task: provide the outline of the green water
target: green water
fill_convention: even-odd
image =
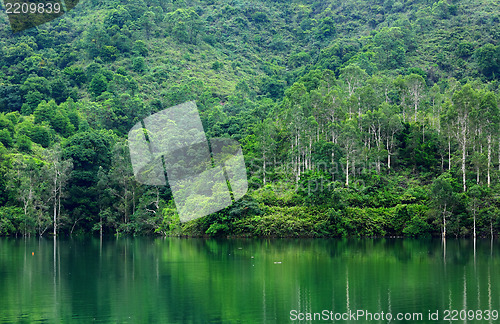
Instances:
[[[422,313],[422,323],[437,323],[428,320],[429,312],[439,311],[439,322],[443,322],[444,310],[500,310],[500,246],[497,241],[479,240],[475,243],[471,240],[431,240],[427,241],[387,239],[339,240],[280,239],[270,240],[248,239],[220,240],[208,239],[146,238],[101,240],[97,239],[22,239],[0,238],[0,323],[71,323],[285,323],[308,313],[332,312],[329,316],[362,310],[371,313]],[[451,322],[486,323],[500,322],[483,319]],[[399,321],[393,318],[392,322],[413,323],[417,320]],[[357,323],[368,322],[363,316]]]

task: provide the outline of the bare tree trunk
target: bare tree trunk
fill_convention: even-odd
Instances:
[[[391,169],[391,157],[389,141],[389,137],[387,137],[386,144],[387,153],[387,157],[388,169]]]
[[[312,137],[309,137],[309,164],[308,162],[309,166],[309,170],[312,170],[312,157],[311,159],[312,153]]]
[[[58,189],[57,182],[57,168],[55,171],[54,184],[54,188],[53,193],[54,191],[53,214],[53,232],[54,238],[57,234],[57,187]],[[54,162],[54,166],[56,169],[56,165]]]
[[[451,170],[451,140],[452,139],[448,138],[448,170]]]
[[[59,215],[60,218],[61,212],[61,199],[62,189],[62,185],[60,181],[59,185],[58,200],[57,198],[58,202],[58,210],[57,214]]]
[[[75,220],[74,224],[73,224],[71,229],[70,234],[72,234],[76,225],[78,221],[82,220],[84,218],[77,218],[79,219]]]
[[[265,187],[266,183],[266,157],[264,152],[263,154],[263,184]]]
[[[335,177],[334,179],[334,174],[335,172],[333,171],[334,169],[334,150],[332,146],[331,158],[332,170],[332,181],[334,181]],[[332,144],[334,140],[333,136],[332,135]]]
[[[488,134],[488,157],[487,174],[487,186],[490,187],[491,180],[490,177],[491,158],[491,134]]]
[[[346,187],[350,186],[349,185],[349,154],[347,155],[346,168]]]
[[[466,192],[466,176],[465,172],[466,150],[466,131],[465,126],[463,126],[462,133],[462,171],[463,187],[463,191]]]
[[[362,114],[361,112],[361,108],[360,97],[358,94],[358,119],[360,119]],[[360,124],[360,131],[361,129],[361,122]]]
[[[57,202],[56,197],[54,197],[53,212],[53,235],[56,236],[57,234]]]
[[[383,145],[383,143],[381,135],[381,129],[380,122],[378,126],[377,141],[377,173],[380,174],[381,168],[381,156],[380,152],[381,148]]]
[[[415,102],[414,107],[415,113],[414,120],[416,124],[417,121],[417,113],[418,103],[415,99]]]

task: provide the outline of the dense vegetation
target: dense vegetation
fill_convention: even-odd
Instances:
[[[4,18],[0,29],[0,235],[100,233],[113,234],[308,236],[424,236],[435,235],[460,236],[496,236],[500,229],[500,122],[499,118],[500,34],[500,4],[491,0],[392,0],[342,1],[134,0],[99,2],[84,1],[64,16],[42,26],[12,35]],[[127,131],[141,119],[163,109],[190,100],[196,100],[208,137],[232,137],[243,145],[250,187],[246,196],[231,207],[200,219],[180,225],[169,188],[141,185],[133,179],[126,141]]]

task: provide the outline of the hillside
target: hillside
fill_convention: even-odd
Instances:
[[[12,35],[5,15],[0,21],[0,235],[49,234],[56,223],[59,234],[93,233],[124,234],[278,236],[374,236],[395,235],[418,236],[441,235],[470,236],[475,230],[480,237],[499,234],[500,147],[499,92],[500,58],[500,4],[494,0],[334,1],[116,1],[104,3],[86,0],[58,20]],[[154,112],[195,99],[208,137],[232,137],[243,145],[250,190],[242,200],[221,212],[180,225],[169,187],[143,186],[134,180],[125,137],[132,126]]]

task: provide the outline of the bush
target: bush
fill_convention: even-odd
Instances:
[[[132,69],[137,72],[144,72],[146,69],[146,65],[145,61],[143,57],[135,57],[133,60],[132,65]]]
[[[106,77],[104,76],[100,73],[98,73],[92,78],[89,89],[91,93],[93,93],[96,97],[100,95],[107,90],[108,83]]]
[[[49,133],[47,129],[43,126],[38,125],[33,127],[33,128],[30,132],[29,136],[33,142],[34,142],[41,145],[41,146],[45,148],[49,146],[51,141]]]
[[[253,14],[252,13],[251,18],[252,20],[257,23],[264,23],[269,21],[269,20],[266,14],[262,12],[257,12]]]
[[[19,135],[16,140],[16,145],[19,150],[23,152],[27,153],[31,152],[32,146],[32,142],[30,138],[28,136],[24,135]]]
[[[9,131],[6,129],[0,129],[0,143],[2,143],[7,148],[12,146],[13,142],[12,138]]]
[[[0,207],[0,236],[8,235],[12,235],[20,232],[19,224],[20,224],[22,219],[24,218],[24,214],[22,208],[16,207]]]

